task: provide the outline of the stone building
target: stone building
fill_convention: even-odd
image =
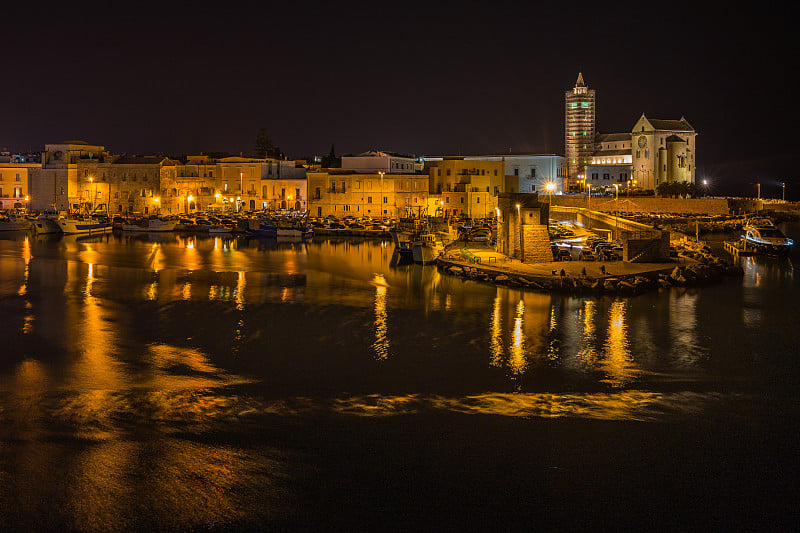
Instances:
[[[362,173],[414,173],[415,169],[415,158],[411,155],[380,151],[369,151],[356,155],[349,155],[341,157],[341,169]]]
[[[40,167],[40,163],[26,163],[4,162],[0,164],[0,210],[19,208],[26,208],[30,206],[29,174]]]
[[[590,161],[594,150],[596,113],[595,104],[595,91],[587,88],[580,72],[573,90],[565,91],[565,154],[567,162],[567,189],[574,189],[578,188],[579,175]]]
[[[445,157],[440,160],[426,160],[426,168],[428,172],[430,193],[439,197],[443,216],[465,216],[469,218],[485,218],[494,216],[497,205],[497,195],[505,191],[504,164],[502,160],[490,160],[461,157]]]
[[[634,126],[631,134],[633,155],[632,159],[633,177],[642,188],[655,189],[660,184],[678,182],[694,183],[696,170],[696,131],[682,116],[679,120],[666,120],[648,119],[643,113]]]
[[[109,214],[181,214],[217,208],[231,211],[271,209],[290,209],[305,210],[307,206],[307,192],[304,169],[296,169],[293,161],[241,157],[189,156],[179,159],[160,156],[120,156],[111,154],[102,146],[76,141],[45,145],[41,167],[31,170],[31,208],[39,210],[53,205],[60,210],[108,206]]]
[[[384,217],[396,218],[410,216],[423,216],[428,214],[428,176],[423,174],[359,173],[343,169],[323,169],[307,173],[309,197],[309,215],[323,217],[331,215],[339,217],[349,216],[360,217],[366,216],[375,218]]]
[[[549,220],[549,204],[540,202],[536,194],[518,194],[505,193],[498,196],[498,225],[497,248],[499,252],[525,263],[546,262],[553,261],[553,257],[548,230]]]

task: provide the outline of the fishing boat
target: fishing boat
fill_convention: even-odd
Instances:
[[[441,242],[437,240],[437,235],[434,233],[422,233],[412,241],[411,246],[412,255],[414,263],[426,264],[434,262],[437,258],[444,250],[444,246]]]
[[[56,222],[64,234],[99,233],[112,230],[112,224],[106,217],[90,216],[84,216],[72,215],[71,217],[59,218]]]
[[[59,212],[54,208],[49,208],[44,210],[32,221],[34,230],[38,234],[62,233],[61,227],[57,223],[58,218],[60,218]]]
[[[788,254],[793,244],[793,240],[785,236],[774,224],[770,219],[763,217],[755,217],[745,222],[744,228],[745,232],[743,238],[745,246],[751,248],[760,253],[784,255]]]

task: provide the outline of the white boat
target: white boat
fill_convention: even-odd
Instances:
[[[756,217],[747,221],[744,226],[745,234],[743,238],[746,246],[754,249],[758,252],[765,253],[788,254],[793,244],[793,240],[785,236],[774,224],[770,219],[763,217]]]
[[[106,219],[102,219],[94,217],[82,217],[80,218],[59,218],[56,222],[64,234],[99,233],[112,230],[112,223]]]
[[[57,223],[59,216],[58,210],[52,209],[44,209],[33,221],[34,230],[39,234],[58,233],[62,232],[61,228]]]
[[[411,244],[412,256],[415,263],[425,264],[434,262],[443,251],[444,247],[436,238],[436,234],[430,233],[422,233]]]

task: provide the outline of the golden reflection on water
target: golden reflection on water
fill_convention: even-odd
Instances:
[[[374,305],[375,323],[375,340],[372,345],[372,347],[376,354],[377,359],[383,360],[387,358],[389,354],[388,320],[387,303],[387,283],[383,275],[379,274],[375,274],[373,280],[375,287],[375,301]]]
[[[182,299],[185,300],[190,300],[192,296],[192,287],[190,282],[185,282],[182,287],[181,294]]]
[[[605,346],[605,356],[600,365],[607,377],[603,381],[617,387],[622,387],[632,381],[638,373],[638,369],[631,355],[626,322],[626,300],[617,299],[613,302],[609,310],[609,319],[608,334]]]
[[[502,299],[498,294],[494,299],[493,304],[490,328],[490,365],[498,367],[502,365],[503,357],[502,321],[501,317],[502,305]]]
[[[512,372],[518,375],[524,373],[527,367],[525,348],[525,336],[523,332],[523,323],[525,312],[525,304],[523,299],[520,299],[516,307],[516,312],[513,321],[513,325],[512,340],[509,349],[509,366]]]
[[[339,413],[364,417],[381,417],[413,414],[426,411],[437,410],[470,414],[494,415],[510,417],[534,417],[555,418],[572,417],[609,420],[648,420],[663,416],[666,412],[694,411],[702,403],[715,400],[689,393],[665,394],[642,391],[623,391],[614,393],[561,394],[545,393],[491,393],[461,397],[426,396],[415,394],[403,396],[373,395],[349,397],[333,402],[333,410]]]
[[[245,302],[245,292],[246,286],[245,271],[238,271],[237,283],[235,293],[235,299],[237,306],[236,305],[237,310],[244,310]]]

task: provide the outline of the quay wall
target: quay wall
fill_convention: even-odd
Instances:
[[[587,208],[594,211],[607,212],[621,211],[628,212],[679,213],[706,214],[710,216],[731,214],[731,208],[727,198],[670,198],[638,197],[600,198],[594,197],[590,199],[586,197],[576,196],[552,196],[552,206]]]

